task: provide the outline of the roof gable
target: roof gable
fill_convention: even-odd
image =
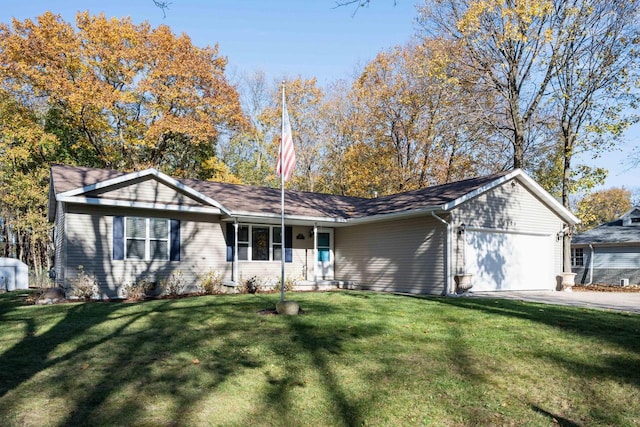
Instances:
[[[58,201],[105,205],[135,207],[157,209],[180,210],[192,208],[198,205],[214,208],[205,210],[211,213],[230,213],[220,203],[172,178],[154,169],[148,169],[141,171],[129,173],[122,173],[105,170],[56,165],[52,167],[51,180],[51,186]]]
[[[620,218],[622,225],[627,226],[640,226],[640,207],[634,206]]]

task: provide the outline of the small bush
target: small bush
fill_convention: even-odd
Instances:
[[[262,286],[261,281],[257,276],[253,276],[242,283],[240,291],[241,293],[245,293],[254,294],[259,292]]]
[[[128,283],[124,285],[124,294],[127,299],[136,300],[141,300],[145,298],[148,294],[156,288],[157,284],[149,279],[143,279],[133,283]]]
[[[99,298],[99,288],[95,276],[91,276],[84,271],[84,268],[81,264],[78,268],[78,274],[71,281],[71,287],[70,292],[71,296],[87,301]]]
[[[180,270],[176,270],[171,273],[165,280],[161,281],[161,285],[164,295],[171,296],[176,296],[181,295],[184,291],[186,287],[186,283],[183,275]]]
[[[293,291],[296,281],[296,280],[290,277],[285,277],[285,285],[284,289],[286,293],[287,292]],[[281,291],[281,279],[280,277],[275,285],[274,290],[274,291],[279,292]]]
[[[204,274],[198,276],[199,284],[203,291],[207,294],[219,294],[224,293],[222,282],[223,280],[223,276],[221,273],[211,270],[210,270]]]

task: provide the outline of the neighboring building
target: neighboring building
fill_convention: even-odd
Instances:
[[[28,266],[23,262],[17,259],[12,258],[0,257],[0,292],[24,289],[28,289],[29,285]]]
[[[640,207],[634,207],[617,220],[599,226],[574,236],[572,240],[572,269],[576,276],[576,283],[587,284],[612,284],[617,285],[640,284]]]
[[[212,270],[222,274],[225,280],[236,283],[254,276],[276,280],[280,277],[282,255],[286,262],[286,276],[300,281],[347,285],[351,288],[426,294],[447,294],[455,291],[454,275],[471,272],[475,290],[556,289],[562,269],[562,243],[556,236],[568,225],[574,225],[579,221],[521,170],[511,171],[373,199],[340,196],[286,190],[285,235],[280,230],[280,189],[172,178],[153,169],[130,173],[57,165],[52,167],[49,200],[49,220],[55,222],[55,266],[58,283],[67,283],[77,275],[79,266],[96,277],[104,296],[118,296],[122,285],[144,279],[159,281],[178,269],[190,285],[195,285],[200,275]]]

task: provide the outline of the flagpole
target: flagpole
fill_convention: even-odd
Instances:
[[[284,221],[285,199],[284,195],[285,175],[283,172],[283,164],[285,123],[284,111],[285,101],[285,80],[282,83],[282,107],[281,130],[280,146],[281,184],[281,251],[281,296],[280,301],[284,302],[285,298],[285,240],[285,226]]]

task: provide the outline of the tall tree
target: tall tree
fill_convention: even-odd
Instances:
[[[243,129],[245,122],[235,89],[225,79],[226,59],[219,56],[217,47],[196,48],[186,35],[174,36],[166,25],[153,29],[146,23],[135,25],[128,19],[107,19],[102,15],[96,17],[84,12],[77,15],[75,27],[48,11],[34,20],[13,20],[11,24],[0,24],[0,227],[5,243],[14,243],[12,253],[38,270],[48,266],[47,250],[50,240],[46,214],[48,171],[50,164],[56,162],[130,170],[153,166],[173,175],[200,178],[234,178],[216,156],[216,146],[219,139]]]
[[[637,66],[638,14],[638,2],[634,0],[571,0],[558,2],[557,10],[564,25],[555,30],[557,40],[556,63],[557,69],[551,82],[553,93],[552,101],[555,107],[562,162],[562,202],[565,207],[570,208],[569,198],[576,183],[576,171],[582,171],[582,184],[596,185],[599,181],[592,179],[594,170],[586,166],[577,169],[571,166],[574,155],[582,151],[600,152],[614,145],[631,123],[628,109],[635,102],[630,90],[638,80]],[[565,238],[564,264],[567,271],[570,267],[570,233]]]
[[[558,42],[551,37],[553,28],[561,24],[550,0],[428,0],[420,10],[420,20],[424,32],[459,41],[463,47],[462,61],[459,65],[459,78],[464,81],[468,76],[476,82],[472,86],[493,97],[498,102],[487,109],[479,105],[484,114],[483,120],[490,124],[494,133],[501,135],[512,144],[513,168],[524,168],[528,166],[527,147],[533,147],[536,128],[539,124],[540,106],[556,67],[556,49],[551,48]]]
[[[299,77],[295,79],[283,80],[285,86],[287,107],[292,128],[294,145],[296,152],[296,169],[290,181],[291,187],[304,191],[315,191],[320,179],[320,166],[326,140],[321,133],[321,120],[320,111],[324,95],[322,89],[317,86],[316,78],[304,79]],[[260,120],[265,128],[271,129],[270,139],[271,166],[272,177],[275,178],[275,161],[279,144],[282,107],[282,84],[276,84],[272,92],[272,102],[260,113]],[[279,180],[273,180],[270,184],[279,187]]]
[[[467,113],[468,99],[462,96],[457,80],[450,77],[448,72],[451,62],[450,50],[455,50],[455,45],[441,39],[428,39],[419,44],[411,44],[381,53],[366,67],[354,84],[350,95],[353,108],[353,141],[347,148],[345,155],[349,185],[354,195],[369,196],[374,191],[383,194],[415,189],[463,178],[492,166],[484,162],[485,157],[473,148],[477,141],[476,125],[470,122]]]
[[[275,130],[271,124],[264,123],[261,119],[261,113],[274,102],[272,95],[274,90],[272,85],[267,81],[264,72],[258,71],[249,74],[241,75],[236,84],[239,90],[241,106],[248,118],[250,126],[245,127],[243,131],[230,138],[221,141],[218,147],[220,154],[220,158],[230,169],[231,173],[241,182],[254,185],[275,185],[273,181],[274,164],[270,148],[271,138]]]
[[[561,112],[557,116],[564,157],[563,180],[563,202],[567,207],[571,181],[571,159],[576,152],[587,151],[598,153],[613,146],[636,118],[627,111],[635,106],[636,97],[632,90],[638,81],[638,63],[637,44],[640,28],[637,24],[639,13],[637,1],[616,0],[598,1],[575,0],[570,2],[563,2],[567,25],[561,29],[558,36],[562,41],[558,50],[558,70],[552,82],[556,111]]]
[[[56,108],[67,127],[78,131],[75,146],[94,156],[83,159],[93,165],[111,167],[125,170],[153,166],[175,175],[208,178],[216,173],[210,167],[214,162],[216,141],[225,130],[237,131],[244,123],[236,91],[226,80],[224,74],[226,59],[218,56],[218,47],[196,48],[185,34],[175,37],[166,25],[153,29],[146,23],[135,25],[128,19],[107,19],[102,15],[93,17],[86,12],[77,14],[76,24],[77,30],[57,16],[47,12],[35,21],[13,21],[12,26],[0,26],[0,57],[2,84],[12,96],[32,102],[43,99],[49,108]]]
[[[577,149],[598,150],[611,146],[630,122],[620,114],[634,101],[629,95],[635,82],[636,57],[638,1],[572,0],[429,0],[421,13],[424,28],[461,41],[468,56],[461,69],[484,79],[486,91],[502,99],[497,110],[488,109],[487,113],[497,130],[512,140],[514,167],[542,170],[549,187],[560,187],[564,206],[570,208],[569,196],[573,188],[597,184],[604,175],[604,171],[583,166],[572,169],[572,159]],[[570,271],[570,232],[565,235],[564,271]],[[537,148],[536,156],[525,156],[528,137],[530,147]]]

